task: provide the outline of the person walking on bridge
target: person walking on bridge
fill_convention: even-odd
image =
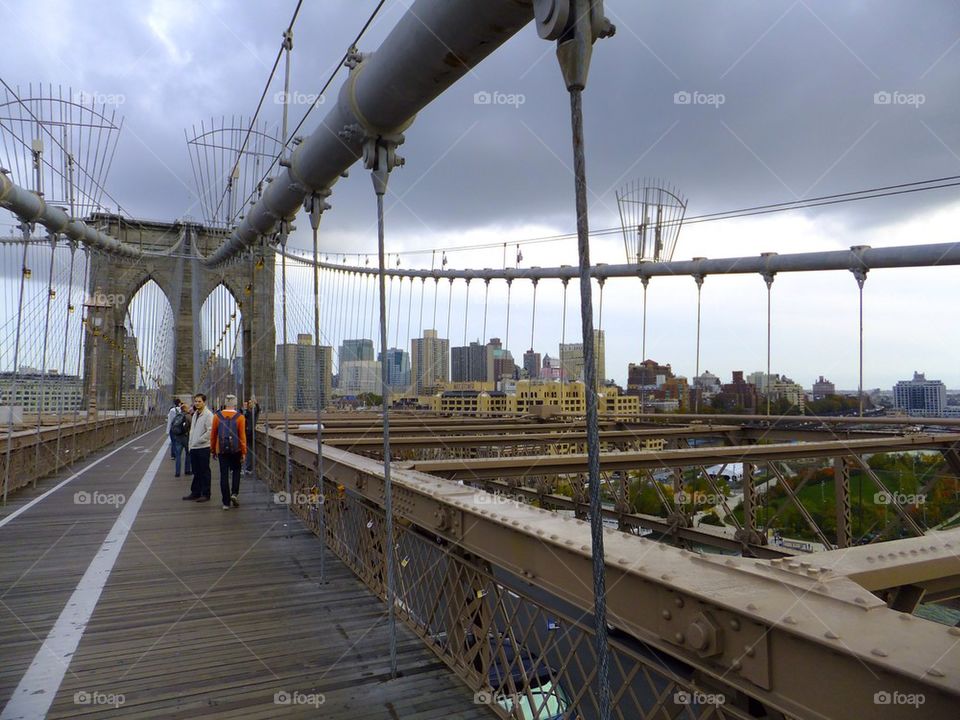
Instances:
[[[180,401],[175,399],[167,415],[166,429],[168,438],[169,438],[171,443],[170,448],[170,454],[171,460],[175,458],[174,442],[172,428],[173,422],[176,416],[180,411]]]
[[[181,455],[185,456],[185,471],[187,475],[192,475],[189,448],[189,436],[191,424],[191,417],[184,402],[174,417],[171,426],[171,435],[175,457],[175,477],[181,477]]]
[[[210,500],[211,494],[211,474],[210,467],[211,445],[211,435],[213,427],[213,415],[206,405],[206,398],[204,394],[199,393],[194,396],[195,411],[189,434],[189,446],[193,477],[190,494],[181,499],[186,500],[193,500],[197,502],[206,502]]]
[[[220,467],[220,485],[223,510],[229,510],[231,506],[239,507],[238,497],[242,463],[247,451],[247,442],[245,416],[237,410],[237,397],[230,393],[225,399],[225,408],[213,415],[211,435],[211,452],[213,457],[218,458]],[[230,482],[232,474],[232,486]]]

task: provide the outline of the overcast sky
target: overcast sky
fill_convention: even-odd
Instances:
[[[828,0],[731,0],[726,2],[606,0],[607,12],[619,32],[597,45],[585,102],[592,228],[618,226],[615,188],[643,177],[663,178],[689,198],[689,215],[960,174],[960,129],[955,95],[960,83],[960,4],[951,0]],[[295,3],[153,1],[85,3],[1,0],[0,41],[5,49],[0,75],[13,86],[48,81],[116,101],[125,123],[107,187],[128,213],[148,218],[204,217],[183,133],[214,117],[251,116]],[[530,25],[422,113],[406,134],[406,166],[393,174],[387,221],[388,251],[400,253],[404,267],[430,265],[430,254],[413,251],[568,233],[575,229],[568,101],[551,46]],[[751,255],[956,240],[960,201],[954,188],[822,209],[690,226],[682,230],[675,258]],[[872,272],[865,290],[865,386],[887,388],[916,370],[960,388],[960,340],[954,328],[960,291],[956,268]],[[813,276],[778,276],[773,289],[773,368],[808,387],[821,373],[843,388],[857,387],[857,288],[849,272]],[[756,370],[766,366],[766,291],[761,278],[712,278],[704,286],[700,367],[728,379],[731,369]],[[295,28],[292,87],[304,102],[314,95],[376,3],[372,0],[306,0]],[[691,278],[652,281],[647,355],[691,377],[696,366],[696,288]],[[321,232],[327,251],[375,252],[374,197],[367,174],[357,168],[337,185]],[[603,325],[607,332],[607,376],[625,382],[627,362],[640,360],[639,282],[611,281],[605,291]],[[560,285],[543,284],[537,295],[536,350],[554,355],[560,336]],[[531,307],[529,287],[514,288],[510,348],[518,359],[529,345]],[[575,241],[525,247],[523,265],[575,263]],[[374,50],[411,3],[388,0],[360,48]],[[487,335],[505,335],[505,288],[492,286]],[[451,266],[501,266],[502,250],[449,254]],[[614,236],[593,240],[594,261],[624,262],[623,240]],[[482,310],[475,289],[466,321],[471,340],[481,335]],[[261,117],[274,127],[280,118],[278,74]],[[519,96],[516,104],[476,105],[478,91]],[[573,285],[567,322],[567,340],[580,335]],[[453,345],[463,340],[462,302],[455,311]],[[304,126],[308,132],[326,111],[321,104]],[[307,246],[306,221],[294,242]],[[297,121],[306,105],[292,109]]]

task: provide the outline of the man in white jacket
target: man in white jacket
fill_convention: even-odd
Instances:
[[[193,474],[190,494],[183,497],[184,501],[209,502],[211,495],[210,444],[213,421],[213,414],[206,405],[206,396],[198,393],[194,397],[195,412],[189,435],[189,449]]]

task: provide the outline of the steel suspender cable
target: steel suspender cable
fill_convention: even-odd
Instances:
[[[695,274],[694,278],[697,285],[697,312],[696,335],[696,346],[695,369],[694,383],[695,389],[695,413],[699,413],[700,399],[701,389],[698,383],[700,358],[701,324],[701,294],[704,276]]]
[[[561,342],[558,360],[560,364],[561,405],[561,411],[565,410],[565,394],[566,372],[566,367],[563,361],[563,347],[565,344],[565,335],[567,311],[567,299],[568,279],[563,279],[563,296],[561,326]]]
[[[85,336],[83,319],[84,307],[88,290],[89,270],[89,250],[84,246],[82,249],[84,261],[83,284],[81,290],[81,302],[80,306],[81,318],[78,335],[77,344],[77,355],[76,372],[77,376],[83,375],[83,356]],[[72,434],[71,465],[76,461],[77,455],[77,441],[78,433],[75,429]],[[79,421],[79,412],[82,401],[75,403],[73,422],[75,427]]]
[[[647,293],[649,282],[649,277],[642,277],[641,279],[643,290],[643,318],[642,322],[641,375],[640,403],[641,407],[641,414],[645,414],[646,378],[646,370],[643,365],[646,361],[646,343],[647,321]]]
[[[592,44],[596,38],[612,34],[613,29],[602,15],[594,17],[603,4],[596,8],[590,0],[570,0],[566,5],[571,15],[569,27],[552,36],[558,40],[557,55],[566,87],[569,93],[575,186],[577,234],[586,409],[587,453],[594,604],[595,651],[597,660],[598,710],[599,720],[610,720],[612,701],[609,682],[609,656],[606,603],[606,589],[602,509],[600,493],[600,446],[597,401],[597,381],[593,321],[588,209],[583,108],[583,92],[586,86]],[[541,35],[547,37],[553,33],[541,27]],[[545,18],[538,15],[538,24]],[[542,13],[545,6],[537,8]]]
[[[490,279],[485,279],[484,307],[482,335],[480,339],[481,343],[486,343],[487,314],[488,312],[488,302]]]
[[[439,291],[439,277],[434,277],[435,283],[434,303],[433,312],[433,322],[431,328],[435,330],[437,326],[436,322],[437,306],[438,297]]]
[[[57,238],[55,234],[51,239],[51,247],[50,260],[48,268],[48,277],[45,322],[44,326],[42,358],[40,370],[41,372],[38,393],[37,420],[36,429],[38,440],[41,428],[44,409],[44,401],[45,379],[48,372],[47,361],[47,355],[50,319],[50,310],[54,292],[53,283],[53,274],[55,257],[57,245]],[[38,441],[35,447],[35,456],[34,467],[37,471],[34,475],[32,486],[36,488],[37,477],[39,473],[39,453],[41,443]]]
[[[28,241],[31,233],[30,225],[25,223],[21,226],[23,231],[23,251],[21,267],[19,297],[18,303],[15,346],[13,360],[13,387],[17,382],[21,331],[23,308],[24,285],[26,277]],[[3,491],[3,506],[7,503],[10,469],[10,461],[12,446],[12,438],[14,423],[11,409],[8,428],[6,456],[8,460],[5,464]]]
[[[420,299],[419,322],[419,333],[418,337],[423,337],[423,312],[424,304],[425,288],[426,278],[422,276],[421,281],[421,295]]]
[[[512,279],[507,279],[508,291],[507,297],[506,320],[504,347],[505,352],[509,352],[510,321],[512,283]],[[495,383],[498,379],[497,378],[493,378]]]
[[[470,280],[466,279],[466,291],[464,313],[464,321],[463,344],[465,347],[467,344],[467,329],[468,325],[469,303]]]
[[[68,375],[66,367],[67,359],[67,350],[69,342],[70,319],[73,306],[72,302],[75,262],[75,257],[77,246],[75,241],[69,240],[70,254],[70,266],[68,288],[66,300],[64,337],[62,358],[60,366],[63,377]],[[65,387],[62,387],[59,393],[58,406],[58,429],[56,447],[54,473],[58,473],[60,466],[62,432],[64,408]]]
[[[446,328],[445,339],[446,337],[449,343],[450,334],[450,328],[452,305],[453,282],[454,282],[453,278],[449,279],[448,292],[448,308]]]
[[[767,292],[767,355],[766,378],[765,386],[766,390],[766,413],[769,417],[771,410],[770,381],[771,371],[771,336],[772,324],[771,320],[772,310],[772,286],[774,279],[774,274],[768,273],[764,275]]]
[[[597,326],[598,332],[602,333],[603,329],[602,319],[603,315],[603,303],[605,279],[601,278],[598,280],[599,290],[599,298],[598,321]],[[599,378],[599,379],[602,384],[606,378]]]
[[[326,400],[324,389],[322,369],[322,353],[320,341],[320,306],[319,275],[315,264],[312,269],[313,281],[314,305],[315,356],[316,440],[318,470],[317,481],[319,496],[318,501],[318,529],[321,541],[320,546],[320,581],[325,583],[325,553],[326,541],[325,516],[326,508],[325,497],[324,464],[322,441],[322,407]],[[318,229],[322,213],[326,208],[323,200],[318,194],[314,194],[311,200],[310,217],[313,239],[313,254],[314,264],[318,259]]]
[[[406,332],[406,339],[403,347],[398,346],[401,351],[399,358],[400,363],[401,377],[402,375],[403,364],[402,359],[403,357],[402,353],[405,349],[410,347],[410,335],[412,311],[412,301],[414,285],[414,279],[410,278],[410,289],[408,295],[408,308]]]
[[[597,384],[592,311],[592,293],[590,271],[589,238],[586,168],[584,146],[582,87],[572,87],[570,94],[574,161],[581,299],[581,314],[584,366],[590,518],[593,564],[594,614],[597,661],[597,680],[599,687],[599,707],[601,720],[610,720],[611,700],[609,682],[607,622],[606,617],[606,593],[602,509],[600,494],[600,446],[598,425]]]
[[[863,417],[863,360],[864,356],[863,345],[864,332],[863,313],[863,290],[868,271],[862,268],[855,268],[853,272],[858,285],[859,301],[859,327],[858,340],[859,360],[858,383],[859,416]]]
[[[389,402],[389,388],[387,382],[387,363],[381,363],[382,414],[383,420],[383,460],[385,507],[385,529],[384,546],[387,581],[386,586],[386,600],[388,608],[388,621],[390,641],[390,670],[391,678],[396,678],[397,669],[396,624],[394,590],[394,544],[392,498]],[[378,142],[375,147],[375,165],[372,169],[372,178],[377,199],[378,232],[380,344],[385,358],[387,337],[387,320],[386,309],[384,196],[389,176],[388,155],[386,147]]]
[[[398,283],[397,310],[395,328],[395,337],[394,348],[397,348],[399,344],[399,338],[400,320],[402,304],[403,277],[401,276]],[[383,358],[385,362],[389,362],[387,355],[388,349],[384,354]],[[392,385],[395,379],[391,376],[390,379]]]
[[[531,337],[530,346],[531,352],[534,348],[535,327],[536,311],[536,303],[538,282],[537,278],[532,280],[533,288],[532,313],[531,326]]]

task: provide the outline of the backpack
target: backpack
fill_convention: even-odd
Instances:
[[[187,434],[189,430],[189,419],[186,413],[180,412],[175,418],[172,425],[172,431],[174,435],[182,436]]]
[[[231,454],[240,452],[240,444],[237,419],[240,415],[237,411],[230,417],[226,417],[221,410],[217,412],[218,419],[217,448],[218,454]]]

